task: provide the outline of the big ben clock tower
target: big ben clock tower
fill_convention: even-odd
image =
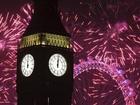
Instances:
[[[18,105],[71,105],[71,100],[73,88],[73,54],[71,49],[70,48],[70,36],[65,30],[63,26],[59,17],[59,13],[57,9],[57,0],[34,0],[34,14],[32,15],[32,19],[22,38],[21,42],[19,46],[17,60],[17,94],[18,98],[17,99]]]

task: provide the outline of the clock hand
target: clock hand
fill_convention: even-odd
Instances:
[[[27,57],[27,69],[29,66],[29,60],[28,62],[29,57]]]
[[[59,57],[58,55],[57,64],[57,68],[59,68]]]

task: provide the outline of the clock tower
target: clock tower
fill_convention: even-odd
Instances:
[[[73,53],[71,49],[70,48],[70,36],[65,30],[62,24],[59,16],[59,12],[57,7],[57,0],[33,0],[34,2],[34,14],[32,15],[32,19],[23,36],[18,50],[17,57],[17,99],[18,105],[71,105],[71,101],[73,88]]]

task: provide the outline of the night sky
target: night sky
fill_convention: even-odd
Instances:
[[[72,105],[140,105],[140,40],[140,0],[68,0],[61,0],[59,3],[60,16],[67,32],[71,35],[72,39],[72,47],[74,51],[74,80],[75,78],[74,86],[74,90],[73,94]],[[0,4],[0,69],[1,70],[0,77],[0,103],[8,103],[2,105],[14,105],[16,102],[16,54],[18,45],[20,42],[21,37],[25,30],[31,19],[31,14],[33,11],[33,6],[29,0],[13,0],[9,2],[9,0],[3,0]]]

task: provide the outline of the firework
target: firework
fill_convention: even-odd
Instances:
[[[32,9],[31,8],[31,4],[27,4],[23,6],[19,12],[14,14],[9,12],[5,13],[1,13],[0,16],[0,59],[0,68],[1,72],[0,77],[0,97],[0,103],[9,103],[10,105],[15,103],[16,101],[16,57],[17,49],[20,39],[21,36],[25,30],[31,18]]]
[[[100,105],[104,104],[109,105],[125,105],[123,104],[130,105],[140,105],[140,96],[139,92],[140,88],[140,65],[139,67],[140,60],[139,55],[140,57],[140,10],[139,6],[140,2],[137,0],[132,1],[128,0],[124,1],[118,0],[105,0],[107,1],[100,0],[94,1],[96,0],[78,0],[79,4],[78,2],[76,6],[78,10],[71,10],[65,7],[61,11],[61,15],[63,23],[67,28],[66,29],[71,33],[73,40],[81,46],[83,46],[79,53],[77,49],[74,57],[77,59],[84,59],[88,56],[92,56],[95,59],[107,65],[115,65],[115,68],[121,68],[121,71],[117,71],[117,69],[110,69],[104,72],[111,76],[111,78],[118,84],[112,83],[111,87],[117,87],[113,90],[108,86],[110,90],[103,93],[105,99],[109,99],[108,93],[112,93],[115,92],[112,96],[114,97],[111,101],[101,102],[100,95],[102,88],[104,91],[104,87],[99,89],[99,85],[102,85],[103,82],[107,85],[110,83],[111,79],[107,80],[106,81],[107,77],[100,73],[101,71],[96,72],[99,68],[93,68],[96,69],[92,72],[88,73],[86,72],[90,70],[90,68],[85,72],[86,68],[79,67],[79,70],[74,71],[77,75],[79,72],[79,75],[75,76],[75,87],[79,87],[80,83],[83,84],[81,89],[77,88],[73,91],[76,91],[78,96],[74,92],[75,98],[74,96],[73,100],[74,105],[78,105],[76,103],[80,102],[80,98],[78,99],[76,98],[81,94],[81,102],[82,104],[82,99],[90,105],[90,104],[94,103],[94,105]],[[86,80],[90,82],[88,83],[94,86],[89,86],[85,84],[87,88],[91,87],[94,89],[92,94],[95,98],[91,98],[87,102],[88,96],[89,98],[87,90],[85,92],[84,83]],[[125,72],[124,77],[117,78],[108,74],[114,72],[118,73]],[[131,83],[131,87],[126,89],[122,88],[127,86],[121,86],[120,82],[118,82],[123,80],[127,84]],[[123,97],[121,97],[116,94],[115,90],[118,86]],[[129,94],[135,94],[136,97],[131,99],[124,97]],[[91,80],[97,80],[93,78],[97,78],[98,82],[90,83]],[[124,92],[130,90],[130,91],[127,95]],[[94,76],[90,78],[90,73]],[[135,90],[135,93],[131,92],[132,91],[131,90]],[[120,99],[115,98],[115,97],[119,97]],[[128,80],[125,81],[126,77]],[[99,84],[97,86],[94,84]],[[133,103],[129,103],[129,101],[132,102]],[[72,2],[75,3],[75,1]],[[96,98],[100,99],[94,99]],[[123,101],[120,100],[125,100]]]

